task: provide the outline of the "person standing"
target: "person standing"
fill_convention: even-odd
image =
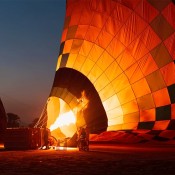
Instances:
[[[46,149],[49,149],[49,132],[47,128],[45,126],[44,128],[44,132],[43,130],[44,138],[44,143],[43,147]]]

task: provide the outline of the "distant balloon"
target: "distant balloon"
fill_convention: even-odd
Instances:
[[[0,144],[3,140],[3,134],[7,126],[7,117],[3,104],[1,100],[1,97],[0,100]]]

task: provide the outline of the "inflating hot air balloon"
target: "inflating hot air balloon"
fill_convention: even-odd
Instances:
[[[68,0],[66,2],[66,10],[65,21],[60,44],[60,51],[53,85],[45,108],[42,117],[47,116],[47,126],[54,128],[55,135],[61,133],[66,136],[71,137],[76,131],[77,127],[85,127],[89,128],[90,133],[100,133],[105,131],[132,130],[152,130],[159,131],[175,129],[175,19],[175,8],[174,1],[170,0]],[[67,124],[61,124],[61,116],[66,119],[67,114],[71,116],[67,118]],[[60,117],[60,121],[57,128],[54,124]]]

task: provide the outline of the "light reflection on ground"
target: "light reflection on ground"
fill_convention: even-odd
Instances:
[[[79,149],[75,147],[56,147],[53,149],[58,150],[64,150],[71,151],[69,150],[73,151],[73,150],[77,151]]]
[[[55,151],[60,150],[74,151],[77,151],[79,149],[76,147],[70,147],[56,146],[50,146],[48,150],[57,150]],[[45,147],[41,148],[44,150],[45,150]],[[40,148],[39,147],[39,149],[40,149]]]

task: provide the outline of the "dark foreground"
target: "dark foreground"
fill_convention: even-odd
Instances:
[[[66,175],[81,175],[79,174],[88,175],[103,175],[145,175],[175,175],[175,145],[158,145],[160,146],[152,145],[141,144],[133,145],[118,145],[90,145],[90,152],[81,152],[76,149],[58,150],[51,149],[49,150],[36,150],[14,151],[0,150],[0,175]]]

